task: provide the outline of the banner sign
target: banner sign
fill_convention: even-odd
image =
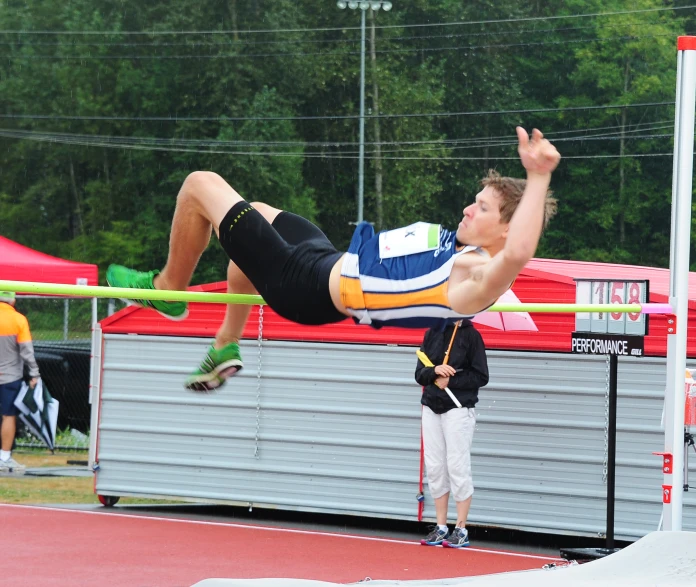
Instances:
[[[644,337],[635,335],[581,332],[572,332],[571,352],[580,354],[607,355],[642,357],[644,354]]]

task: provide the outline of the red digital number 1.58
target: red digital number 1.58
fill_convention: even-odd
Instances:
[[[598,282],[594,292],[597,294],[598,303],[604,303],[604,282]],[[599,311],[598,315],[598,319],[602,320],[604,317],[604,313]]]
[[[629,298],[628,303],[641,303],[641,291],[639,283],[631,283],[629,287]],[[628,313],[628,318],[633,321],[637,321],[640,316],[640,312],[634,313]]]
[[[624,283],[620,282],[612,282],[610,301],[610,303],[615,304],[623,304],[623,295],[622,295],[624,287]],[[614,320],[621,320],[621,313],[617,312],[612,312],[610,317]]]

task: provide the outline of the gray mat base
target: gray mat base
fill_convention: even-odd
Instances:
[[[390,581],[378,580],[358,584],[367,587],[394,587],[398,586],[419,587],[449,585],[467,587],[663,587],[696,587],[696,532],[653,532],[622,550],[606,557],[580,565],[547,569],[514,572],[491,575],[424,581]],[[319,581],[275,578],[261,579],[229,579],[215,578],[198,582],[192,587],[332,587],[340,584]]]

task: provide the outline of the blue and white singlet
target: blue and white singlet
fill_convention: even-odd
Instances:
[[[439,241],[434,241],[432,249],[385,258],[385,248],[380,249],[380,238],[369,223],[364,222],[357,225],[342,266],[340,285],[341,301],[356,322],[378,328],[384,325],[417,328],[428,328],[471,317],[457,313],[450,307],[447,295],[449,278],[455,261],[459,255],[471,252],[487,255],[482,249],[472,246],[465,246],[457,250],[455,232],[438,227]],[[435,226],[418,223],[399,230],[399,238],[414,226],[420,229]]]

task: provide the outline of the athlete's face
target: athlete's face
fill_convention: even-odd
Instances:
[[[474,203],[463,209],[463,218],[456,231],[458,241],[463,244],[489,248],[498,248],[502,246],[508,230],[508,223],[502,223],[500,213],[500,197],[493,187],[487,186],[477,194]]]

